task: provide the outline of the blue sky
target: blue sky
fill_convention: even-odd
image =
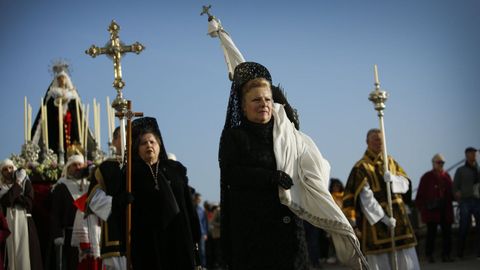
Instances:
[[[291,104],[299,110],[302,130],[313,138],[322,153],[331,163],[331,176],[345,181],[353,165],[365,151],[365,134],[369,128],[378,127],[378,119],[367,94],[373,90],[373,65],[378,63],[381,85],[390,95],[385,112],[386,135],[389,151],[405,169],[416,187],[422,174],[431,168],[430,158],[439,151],[445,155],[448,167],[463,158],[463,150],[468,146],[480,147],[480,75],[480,14],[480,2],[472,0],[388,1],[193,1],[26,1],[0,0],[0,75],[3,95],[0,101],[1,140],[0,157],[4,158],[20,151],[23,140],[23,97],[28,96],[35,115],[52,78],[48,70],[51,61],[58,58],[68,58],[73,69],[72,79],[79,92],[83,102],[92,104],[94,97],[102,101],[102,123],[106,122],[105,97],[114,98],[112,62],[103,56],[93,59],[83,52],[93,44],[104,45],[109,39],[107,28],[113,18],[121,27],[120,37],[127,45],[139,40],[147,49],[139,55],[127,55],[122,62],[125,84],[124,95],[133,101],[133,109],[158,119],[168,152],[173,152],[187,166],[191,184],[209,200],[219,201],[218,141],[223,125],[230,85],[219,41],[207,36],[207,18],[199,16],[203,4],[212,4],[212,13],[219,18],[247,60],[261,63],[271,70],[274,83],[284,86]],[[106,150],[107,130],[106,125],[102,130],[103,149]]]

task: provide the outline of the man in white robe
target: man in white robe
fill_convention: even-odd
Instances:
[[[6,246],[8,258],[8,269],[13,270],[30,270],[43,269],[42,264],[40,248],[35,225],[31,215],[34,191],[29,179],[24,169],[17,170],[13,163],[9,158],[0,163],[0,203],[5,211],[5,216],[11,233],[6,240],[7,244]]]
[[[85,178],[88,170],[85,170],[84,159],[83,155],[73,155],[68,160],[62,172],[62,176],[53,187],[52,192],[52,203],[51,218],[50,222],[51,232],[55,246],[62,247],[62,264],[66,266],[66,269],[76,269],[79,261],[78,252],[77,248],[71,246],[72,232],[77,209],[73,202],[87,192],[89,181]]]

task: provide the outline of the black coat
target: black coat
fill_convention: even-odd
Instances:
[[[159,166],[159,172],[158,176],[159,190],[155,189],[155,184],[153,176],[148,165],[142,161],[134,161],[132,165],[132,192],[135,199],[132,205],[132,263],[134,269],[157,269],[168,270],[172,269],[187,270],[194,269],[194,244],[199,238],[199,227],[197,214],[194,209],[185,167],[178,162],[170,160],[161,160]]]
[[[63,264],[66,265],[66,269],[76,269],[79,262],[78,248],[71,246],[72,232],[77,208],[74,204],[74,200],[70,192],[65,184],[62,183],[55,186],[51,194],[50,230],[51,244],[53,245],[54,240],[59,237],[64,237],[64,242],[62,249]],[[54,256],[59,256],[56,252]],[[57,260],[57,257],[51,261]]]
[[[102,225],[101,242],[101,255],[103,259],[108,257],[125,256],[126,252],[125,242],[126,232],[126,217],[125,202],[115,204],[112,204],[111,212],[106,221]],[[90,208],[90,201],[98,189],[102,189],[106,195],[114,197],[113,201],[117,202],[117,196],[122,196],[126,191],[125,170],[120,169],[120,162],[116,157],[103,161],[91,176],[87,204]],[[91,215],[94,212],[89,208],[88,208],[86,212]]]
[[[229,269],[237,270],[258,269],[289,269],[301,269],[306,262],[305,244],[301,221],[285,206],[280,203],[278,192],[278,186],[275,181],[276,163],[273,148],[273,121],[264,125],[255,124],[244,120],[242,125],[236,128],[225,130],[222,136],[220,152],[221,181],[222,189],[222,218],[221,229],[222,247]]]

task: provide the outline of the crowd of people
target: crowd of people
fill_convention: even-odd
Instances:
[[[121,155],[117,155],[91,167],[79,153],[70,156],[59,179],[49,192],[50,214],[47,250],[41,250],[35,223],[32,218],[33,192],[32,184],[24,168],[17,168],[9,158],[0,163],[0,249],[0,269],[131,269],[178,269],[253,269],[298,270],[317,269],[326,263],[342,263],[354,269],[420,269],[417,252],[423,252],[432,264],[438,258],[435,252],[437,227],[442,231],[441,260],[446,263],[463,258],[466,240],[473,215],[476,225],[476,242],[480,241],[480,172],[476,157],[477,149],[470,147],[465,150],[466,163],[456,170],[453,180],[443,167],[446,160],[442,154],[435,154],[432,159],[432,168],[421,177],[415,201],[412,201],[412,183],[405,170],[390,155],[385,161],[383,155],[383,135],[380,129],[371,129],[366,133],[366,152],[353,166],[345,185],[338,179],[330,179],[330,166],[310,137],[301,131],[296,110],[291,106],[280,88],[274,85],[269,71],[259,63],[245,62],[235,67],[225,123],[219,146],[220,184],[220,204],[202,202],[202,197],[188,182],[187,168],[173,158],[169,158],[156,119],[151,117],[143,117],[132,121],[131,191],[127,187],[125,170]],[[425,251],[416,250],[418,237],[410,220],[410,208],[415,204],[427,229]],[[454,220],[453,201],[458,201],[460,214],[457,255],[452,257],[452,224]],[[112,143],[117,150],[121,148],[119,127],[114,131]],[[476,255],[480,260],[480,246],[477,244]]]

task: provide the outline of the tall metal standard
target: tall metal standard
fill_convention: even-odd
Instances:
[[[386,137],[384,123],[384,115],[385,103],[388,98],[388,93],[380,88],[380,83],[378,77],[378,70],[377,65],[374,65],[374,81],[375,89],[369,95],[369,99],[374,105],[375,110],[378,112],[379,124],[380,128],[383,138],[382,153],[384,170],[384,174],[389,173],[388,163],[388,159],[386,143]],[[397,263],[395,241],[395,228],[390,228],[391,243],[392,247],[392,252],[391,259],[392,269],[397,270]],[[388,181],[386,181],[387,196],[388,204],[387,213],[389,217],[393,217],[392,199],[391,190],[391,183]]]
[[[117,95],[115,99],[112,103],[112,107],[117,111],[116,116],[119,117],[122,146],[121,152],[122,164],[124,163],[124,158],[125,148],[127,151],[127,165],[126,172],[127,176],[126,191],[130,193],[131,191],[131,121],[133,117],[143,116],[143,113],[136,113],[131,111],[131,101],[127,100],[123,97],[122,90],[125,85],[124,81],[122,80],[121,59],[124,54],[128,52],[133,52],[137,54],[143,51],[145,47],[138,42],[131,45],[125,45],[121,42],[118,34],[120,30],[120,27],[113,19],[108,29],[110,33],[110,40],[105,47],[101,48],[93,45],[87,50],[85,52],[94,58],[99,55],[104,54],[111,58],[112,58],[114,66],[114,78],[113,87],[117,90]],[[125,243],[127,255],[127,268],[131,269],[131,240],[130,236],[131,224],[131,205],[128,204],[126,212],[126,243]],[[125,133],[125,120],[127,120],[127,136]]]

